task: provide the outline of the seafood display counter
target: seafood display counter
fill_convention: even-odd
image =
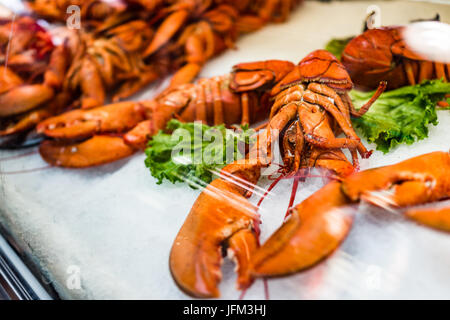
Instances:
[[[164,183],[158,186],[144,164],[145,155],[141,153],[106,165],[83,169],[67,169],[47,166],[34,148],[27,150],[0,151],[0,223],[4,234],[41,283],[52,296],[67,299],[189,299],[176,285],[169,271],[169,255],[172,244],[191,207],[201,191],[189,188],[185,185]],[[303,272],[285,278],[269,279],[268,284],[269,297],[275,299],[392,299],[401,298],[450,299],[450,237],[445,233],[423,227],[406,220],[395,211],[389,212],[367,207],[362,204],[354,215],[355,220],[348,237],[330,258]],[[237,50],[230,50],[209,61],[199,75],[206,77],[227,73],[235,63],[271,59],[282,59],[297,62],[315,49],[323,48],[330,38],[341,38],[360,33],[369,6],[379,6],[383,25],[404,24],[412,20],[433,17],[438,12],[443,22],[450,23],[450,5],[431,2],[407,1],[335,1],[328,3],[306,1],[299,9],[294,11],[286,23],[271,25],[237,40]],[[432,151],[449,151],[450,110],[438,110],[438,125],[430,126],[427,138],[410,145],[399,145],[387,154],[376,150],[376,145],[361,138],[366,148],[375,150],[370,158],[361,160],[361,170],[391,164]],[[292,180],[286,178],[278,184],[260,208],[262,243],[281,225],[289,199]],[[238,299],[241,293],[235,289],[234,264],[226,259],[222,267],[221,299]],[[321,187],[323,183],[322,179],[310,178],[300,183],[294,203],[299,203]],[[267,291],[263,281],[258,280],[245,292],[245,299],[265,299]],[[153,86],[132,99],[152,98],[159,89]],[[271,181],[263,178],[258,184],[267,189]],[[253,196],[250,201],[255,204],[259,198]],[[39,290],[42,299],[50,297]]]

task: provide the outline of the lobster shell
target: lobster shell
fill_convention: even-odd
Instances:
[[[272,90],[271,94],[275,95],[285,88],[300,83],[316,82],[325,83],[332,88],[340,92],[351,90],[353,86],[352,80],[344,67],[332,54],[325,50],[317,50],[312,52],[299,62],[295,69],[279,82],[277,86]]]

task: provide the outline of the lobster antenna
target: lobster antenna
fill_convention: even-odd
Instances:
[[[266,196],[266,190],[263,188],[244,179],[225,171],[218,171],[213,169],[209,169],[209,171],[215,174],[221,178],[228,181],[232,182],[237,185],[249,191],[258,195],[261,195],[265,194]],[[260,193],[253,191],[256,189],[262,192],[263,193]],[[238,181],[243,183],[236,183],[234,180]],[[248,185],[248,187],[247,188],[244,184]]]
[[[11,29],[9,35],[9,37],[6,51],[5,60],[5,66],[4,75],[6,75],[6,70],[8,63],[9,55],[11,44],[11,40],[14,32],[14,28],[15,24],[16,13],[14,13],[12,18]]]
[[[260,199],[257,204],[258,209],[259,208],[263,200],[265,199],[266,195],[270,193],[270,192],[281,179],[283,179],[283,175],[281,175],[275,179],[271,184],[263,195]]]
[[[290,209],[293,205],[296,195],[300,178],[298,177],[294,177],[294,180],[292,186],[291,194],[287,210],[286,211],[284,218],[285,219],[290,215],[291,211]]]

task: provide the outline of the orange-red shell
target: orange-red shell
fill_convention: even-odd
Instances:
[[[425,60],[423,58],[408,48],[402,36],[403,27],[382,27],[384,28],[370,29],[351,40],[344,50],[342,56],[342,62],[356,86],[368,90],[375,89],[381,81],[388,81],[388,89],[393,89],[408,84],[407,77],[404,71],[403,62],[404,58],[417,61]]]
[[[325,83],[332,88],[338,91],[347,91],[352,89],[353,85],[352,81],[348,73],[344,67],[336,58],[333,54],[325,50],[316,50],[305,57],[289,74],[284,77],[272,91],[272,95],[275,95],[286,87],[300,83],[317,82]]]

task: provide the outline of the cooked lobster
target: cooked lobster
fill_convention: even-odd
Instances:
[[[64,82],[64,89],[74,93],[81,92],[80,104],[82,108],[89,108],[104,105],[107,90],[114,90],[113,101],[128,97],[149,83],[161,76],[157,68],[145,64],[142,58],[142,51],[153,36],[153,31],[147,23],[140,19],[134,19],[116,26],[102,25],[95,33],[82,30],[73,38],[77,48],[77,53],[72,62]]]
[[[380,81],[387,81],[387,89],[393,89],[407,85],[414,85],[426,79],[443,79],[447,82],[450,78],[450,64],[438,61],[430,61],[420,55],[412,50],[405,41],[402,34],[406,27],[399,27],[395,26],[370,29],[350,41],[345,48],[342,54],[342,62],[348,71],[351,78],[358,87],[365,90],[371,90],[377,87]]]
[[[37,131],[54,140],[43,141],[39,150],[44,160],[53,165],[67,167],[84,167],[98,165],[117,160],[130,155],[136,151],[145,148],[149,138],[160,130],[164,130],[167,122],[173,118],[188,122],[198,120],[210,124],[219,124],[254,123],[267,115],[267,92],[285,75],[293,68],[293,64],[285,61],[270,60],[255,66],[251,64],[240,64],[232,73],[222,76],[199,80],[196,84],[181,85],[166,92],[154,100],[139,102],[121,102],[91,109],[74,110],[46,120],[38,124]],[[239,82],[248,77],[253,82],[255,67],[261,74],[258,90],[248,86],[248,80],[242,86]]]
[[[20,17],[19,19],[3,24],[0,28],[0,58],[4,64],[0,69],[0,136],[11,135],[23,132],[34,127],[38,122],[55,113],[60,106],[68,102],[60,92],[69,63],[71,54],[65,42],[54,48],[49,34],[32,19],[28,17]],[[10,33],[14,35],[11,41],[5,37]]]
[[[181,289],[195,297],[215,297],[219,295],[218,284],[220,280],[221,248],[228,247],[238,262],[238,285],[242,290],[250,285],[252,278],[249,261],[254,254],[250,249],[256,249],[257,239],[258,217],[256,208],[248,202],[245,196],[259,180],[261,169],[270,165],[273,161],[272,145],[279,139],[284,165],[281,171],[283,176],[294,176],[294,183],[290,206],[292,206],[299,177],[299,173],[312,167],[325,168],[341,178],[352,174],[358,166],[358,153],[363,157],[367,157],[371,154],[364,146],[354,131],[350,119],[350,115],[359,116],[365,112],[385,88],[385,82],[381,83],[378,90],[371,100],[359,111],[354,110],[347,93],[352,87],[352,83],[345,69],[332,54],[323,50],[317,50],[308,55],[271,90],[272,103],[267,130],[260,132],[257,143],[250,152],[247,159],[240,160],[228,165],[222,170],[220,177],[207,186],[197,200],[175,239],[170,256],[170,268],[174,279]],[[258,63],[246,66],[254,72],[241,79],[242,88],[253,89],[265,84],[260,80],[269,75],[259,70]],[[348,148],[353,156],[353,164],[349,162],[341,149]],[[345,133],[345,138],[336,138],[341,131]]]

